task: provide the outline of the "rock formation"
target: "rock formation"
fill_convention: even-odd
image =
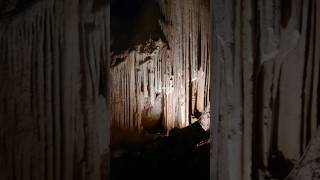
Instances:
[[[142,119],[150,122],[152,118],[148,120],[143,117],[146,111],[155,110],[156,97],[162,100],[162,105],[161,109],[157,109],[157,118],[163,113],[162,120],[163,128],[168,131],[174,127],[185,127],[192,123],[192,117],[200,113],[204,112],[206,106],[209,105],[209,81],[210,65],[209,61],[210,57],[209,48],[209,3],[207,0],[197,1],[190,0],[184,1],[181,0],[177,1],[158,1],[161,11],[161,15],[158,20],[164,33],[165,37],[168,42],[152,41],[141,44],[132,50],[118,52],[112,57],[113,61],[112,73],[112,97],[113,127],[122,128],[133,128],[139,130],[143,129]]]
[[[85,180],[107,179],[109,151],[109,123],[113,128],[139,130],[156,128],[159,124],[168,132],[176,127],[185,128],[197,126],[197,130],[208,129],[208,113],[206,109],[210,104],[211,118],[210,126],[211,136],[211,180],[218,180],[313,179],[319,179],[319,152],[320,54],[320,0],[312,0],[194,0],[157,0],[159,7],[158,25],[163,35],[159,41],[145,35],[142,42],[121,51],[117,49],[112,56],[109,51],[110,33],[110,0],[64,0],[1,0],[0,5],[0,178],[6,180]],[[171,134],[173,138],[181,131],[175,129]],[[178,164],[179,170],[186,170],[185,166]],[[182,138],[182,142],[188,145],[188,138]],[[200,117],[205,119],[195,122]]]
[[[112,56],[111,75],[111,97],[112,127],[115,128],[130,129],[143,130],[143,120],[145,125],[155,123],[151,121],[161,121],[161,117],[163,113],[164,119],[171,119],[168,116],[167,109],[171,109],[169,101],[172,101],[171,94],[173,91],[171,70],[172,68],[172,63],[168,51],[166,43],[160,40],[155,42],[151,40],[145,44],[138,46],[133,50],[120,53]],[[165,127],[171,126],[164,122]]]
[[[282,1],[254,0],[235,1],[231,0],[212,0],[212,42],[213,46],[212,53],[213,57],[212,72],[212,92],[211,111],[215,114],[211,123],[212,139],[211,143],[213,159],[211,163],[212,171],[211,179],[246,180],[251,179],[258,180],[270,177],[281,179],[286,173],[279,175],[275,170],[274,165],[281,167],[283,172],[289,172],[291,167],[295,165],[299,160],[311,138],[315,135],[319,120],[319,55],[320,35],[319,31],[320,19],[319,11],[320,3],[316,0],[286,0]]]
[[[0,173],[0,179],[5,180],[82,180],[92,180],[105,179],[108,168],[108,128],[107,103],[108,93],[106,88],[106,63],[109,58],[109,20],[108,16],[109,6],[104,2],[99,1],[47,0],[39,1],[23,9],[25,3],[30,1],[19,1],[9,3],[15,7],[10,7],[0,20]]]

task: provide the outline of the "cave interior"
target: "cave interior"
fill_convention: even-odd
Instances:
[[[96,0],[0,0],[0,180],[101,180],[112,179],[189,179],[238,180],[309,180],[320,179],[320,13],[320,0],[314,0]]]
[[[206,36],[201,36],[201,18],[206,18],[198,12],[205,11],[207,16],[210,10],[201,3],[187,4],[183,6],[196,14],[187,18],[192,18],[194,22],[184,18],[187,27],[180,40],[179,30],[183,26],[175,19],[171,20],[171,14],[163,10],[169,5],[164,1],[148,0],[112,0],[111,5],[111,78],[111,108],[112,116],[110,145],[111,149],[111,177],[115,179],[126,179],[129,173],[131,178],[148,179],[152,177],[158,179],[182,178],[181,172],[186,171],[190,173],[184,173],[183,177],[194,177],[200,179],[209,179],[209,152],[210,148],[208,128],[204,128],[197,122],[200,117],[204,117],[206,109],[209,114],[209,98],[208,89],[210,85],[208,81],[209,63],[208,51],[201,51],[201,47],[208,49],[208,45],[201,44],[203,38],[210,38]],[[195,11],[189,5],[196,5],[200,8]],[[188,33],[196,36],[196,38],[189,37]],[[184,52],[176,52],[183,47]],[[202,30],[207,34],[208,27]],[[187,41],[181,42],[183,38],[187,38]],[[199,25],[198,29],[191,29]],[[205,119],[209,121],[209,116]],[[135,168],[131,167],[134,163]],[[153,174],[157,174],[156,178]]]

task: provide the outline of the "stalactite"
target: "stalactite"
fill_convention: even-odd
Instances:
[[[120,62],[113,69],[111,73],[113,78],[111,87],[113,87],[112,97],[113,127],[120,128],[136,129],[141,130],[143,125],[141,121],[147,108],[151,107],[157,102],[156,98],[157,94],[161,94],[161,100],[163,105],[160,111],[163,115],[163,127],[168,131],[174,127],[183,127],[187,126],[191,123],[194,116],[203,112],[209,104],[209,74],[210,70],[209,61],[209,12],[208,1],[199,1],[190,0],[186,1],[171,1],[167,3],[163,1],[159,1],[159,3],[164,19],[160,22],[165,35],[169,43],[169,47],[158,44],[160,49],[150,52],[142,52],[138,47],[133,51],[119,53],[112,58],[115,63]],[[135,77],[135,81],[131,81],[123,82],[124,78],[121,78],[123,74],[131,72],[130,76]],[[128,113],[125,109],[133,109],[134,114]],[[126,121],[136,126],[125,125]],[[133,100],[136,104],[126,103]],[[126,97],[125,94],[130,94],[130,97]],[[129,64],[134,61],[134,66]],[[151,105],[146,105],[147,101]],[[125,89],[121,89],[126,85]]]
[[[100,11],[91,12],[94,2],[84,1],[63,1],[47,0],[38,2],[24,11],[4,19],[0,19],[0,44],[1,48],[0,59],[0,102],[0,140],[1,148],[0,169],[1,179],[31,179],[35,180],[52,179],[102,179],[107,169],[100,169],[108,163],[106,157],[108,153],[107,135],[106,102],[106,93],[99,90],[101,82],[106,78],[100,76],[101,71],[107,70],[101,67],[108,59],[108,41],[109,37],[107,7],[103,7]]]
[[[174,65],[173,66],[174,85],[178,90],[175,91],[175,103],[172,108],[177,109],[177,114],[174,115],[180,127],[185,127],[191,123],[191,116],[195,116],[197,111],[203,112],[208,104],[209,106],[209,74],[210,64],[209,29],[209,1],[182,0],[174,1],[166,1],[158,0],[164,19],[160,23],[163,30],[168,40],[171,51],[170,51]]]
[[[318,107],[319,77],[319,36],[317,32],[319,27],[319,13],[315,10],[319,5],[318,1],[312,0],[304,1],[300,0],[294,1],[271,1],[261,0],[257,1],[247,0],[240,3],[228,0],[222,1],[212,0],[213,47],[213,69],[211,77],[215,77],[212,83],[213,98],[212,111],[217,115],[213,117],[211,129],[213,133],[212,150],[214,158],[211,164],[213,168],[211,179],[248,179],[285,178],[286,175],[300,158],[310,140],[314,136],[319,123],[316,117]]]
[[[169,119],[165,116],[169,114],[164,112],[167,107],[167,103],[162,103],[167,100],[166,94],[168,94],[172,87],[168,87],[171,76],[168,75],[171,69],[172,63],[167,53],[167,45],[160,40],[158,41],[151,41],[144,45],[137,46],[134,50],[128,51],[113,55],[112,58],[113,64],[111,70],[111,85],[112,89],[111,93],[112,115],[112,127],[114,128],[142,130],[143,126],[142,122],[143,118],[150,118],[151,115],[158,116],[164,113],[164,119]],[[163,70],[164,66],[170,66]],[[169,127],[167,125],[163,124],[165,127]]]

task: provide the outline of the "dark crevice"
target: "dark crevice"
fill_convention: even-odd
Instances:
[[[253,163],[254,173],[253,178],[256,179],[258,178],[258,173],[257,175],[258,168],[262,169],[266,169],[263,166],[263,161],[259,152],[262,152],[262,148],[263,148],[260,143],[263,138],[263,131],[262,127],[264,127],[263,124],[263,111],[262,106],[256,106],[255,111],[254,117],[258,120],[254,121],[253,122],[253,129],[255,129],[253,136],[253,144],[256,145],[252,147],[254,148],[253,153],[254,157],[252,158],[254,159]],[[261,69],[263,70],[259,72],[257,81],[255,87],[255,92],[256,98],[255,96],[255,101],[261,103],[259,104],[264,104],[263,98],[259,98],[259,97],[263,97],[264,91],[264,85],[263,81],[264,77],[264,69]]]
[[[28,10],[31,6],[40,1],[41,0],[3,0],[1,1],[0,2],[0,20],[2,19],[11,18]]]
[[[142,44],[150,40],[156,41],[160,39],[163,41],[167,42],[164,34],[161,29],[160,25],[158,21],[163,18],[160,12],[160,8],[155,0],[111,0],[111,50],[116,53],[124,50],[131,49],[140,44]]]
[[[282,65],[281,63],[277,83],[277,91],[275,99],[273,105],[273,113],[274,111],[273,118],[273,125],[271,141],[271,148],[270,150],[267,169],[271,176],[267,178],[275,179],[274,178],[278,179],[282,179],[286,177],[292,169],[294,165],[290,160],[286,159],[282,152],[278,150],[278,141],[279,123],[279,119],[280,99],[280,94],[282,70]]]
[[[307,132],[304,132],[306,127],[305,126],[305,121],[308,120],[303,117],[305,117],[305,113],[308,113],[304,111],[305,106],[307,106],[306,101],[307,98],[305,92],[304,93],[306,86],[307,82],[307,78],[308,68],[307,68],[309,61],[308,62],[310,49],[311,34],[311,28],[312,10],[311,12],[312,7],[311,4],[312,6],[311,0],[308,5],[308,14],[306,32],[306,49],[304,57],[305,57],[304,66],[303,75],[302,100],[302,107],[301,120],[302,118],[301,124],[301,128],[302,132],[300,137],[300,141],[302,142],[306,141],[304,138],[304,134]],[[302,154],[304,150],[304,148],[302,145],[300,149],[300,154]]]
[[[299,18],[300,16],[299,21],[299,33],[301,34],[302,33],[303,25],[303,18],[304,6],[304,2],[305,1],[301,0],[300,5],[300,13]],[[310,3],[312,1],[309,1],[309,5]],[[309,8],[310,10],[310,7]]]
[[[98,10],[104,9],[107,5],[107,3],[108,5],[110,0],[94,0],[93,3],[92,11],[95,12],[100,11]]]
[[[197,46],[198,50],[198,58],[197,56],[198,60],[197,58],[198,62],[197,60],[198,64],[198,70],[200,70],[201,66],[201,53],[202,55],[201,51],[202,53],[201,48],[201,30],[200,28],[198,35],[198,48]]]
[[[272,156],[270,159],[268,163],[269,165],[269,170],[271,174],[271,177],[267,177],[267,179],[282,179],[286,177],[290,172],[294,166],[294,165],[290,160],[286,159],[282,152],[281,152],[277,149],[276,149],[272,152]]]
[[[257,1],[252,1],[252,14],[254,14],[252,21],[251,19],[251,24],[253,31],[252,35],[253,53],[254,62],[253,65],[253,103],[253,119],[257,119],[252,123],[253,129],[258,129],[252,132],[252,160],[253,158],[252,165],[252,179],[259,179],[259,169],[261,168],[262,162],[260,158],[259,154],[261,147],[258,142],[260,141],[261,135],[259,132],[263,132],[259,129],[261,126],[258,121],[262,116],[262,112],[258,105],[262,103],[260,97],[260,93],[264,93],[262,91],[263,85],[262,81],[263,77],[263,66],[260,67],[260,59],[261,55],[260,48],[261,39],[260,26],[260,11],[258,7],[259,5]],[[259,71],[261,67],[262,71]]]
[[[319,76],[318,79],[319,77],[318,81],[317,94],[317,109],[320,109],[320,74],[319,72]],[[319,127],[320,125],[320,114],[318,111],[317,116],[317,127]],[[319,64],[320,59],[317,61]]]
[[[312,64],[311,67],[311,79],[310,84],[311,82],[310,89],[310,93],[308,102],[309,102],[308,106],[307,119],[306,118],[307,123],[307,127],[306,131],[308,132],[306,137],[306,141],[308,142],[311,140],[312,132],[312,117],[311,112],[312,114],[312,103],[314,96],[313,98],[314,85],[314,81],[315,75],[314,77],[315,65],[315,58],[316,48],[315,50],[316,44],[316,42],[313,38],[312,40],[312,50],[309,52],[311,56],[311,58],[307,59],[308,60],[310,59]],[[314,14],[312,17],[314,27],[315,29],[316,23],[316,18]],[[316,32],[313,28],[313,35],[309,37],[316,37]],[[313,8],[311,12],[314,13],[315,8]]]
[[[286,28],[291,17],[292,13],[292,0],[281,0],[281,26],[284,28]]]

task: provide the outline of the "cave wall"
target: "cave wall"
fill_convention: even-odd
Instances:
[[[112,75],[111,86],[113,90],[112,97],[112,120],[113,124],[112,127],[143,130],[143,114],[146,109],[151,109],[155,108],[157,101],[156,93],[161,94],[162,104],[161,112],[162,111],[163,127],[168,131],[174,127],[185,127],[194,122],[196,118],[209,104],[210,71],[209,34],[209,1],[187,0],[180,0],[178,1],[157,1],[160,8],[161,16],[158,20],[166,39],[161,38],[164,44],[168,41],[168,44],[159,46],[159,50],[148,52],[141,52],[139,48],[135,47],[122,52],[115,52],[116,56],[112,57],[113,61],[122,61],[124,62],[112,68]],[[138,62],[146,61],[149,57],[149,62],[143,64]],[[146,105],[146,101],[149,101],[151,105]],[[139,46],[144,46],[142,42]]]
[[[285,179],[286,180],[299,180],[303,179],[304,180],[308,180],[319,179],[320,177],[320,142],[320,130],[318,127],[318,129],[315,136],[311,139],[309,144],[307,146],[298,163],[296,163],[294,168]]]
[[[78,1],[68,0],[64,1],[44,0],[36,3],[22,11],[13,11],[0,19],[0,146],[0,172],[2,180],[13,180],[28,179],[37,180],[52,179],[69,180],[90,179],[94,180],[107,178],[108,166],[108,124],[107,113],[108,89],[106,89],[107,76],[106,65],[109,58],[109,6],[106,2],[98,1]]]
[[[212,10],[213,45],[212,54],[213,58],[212,73],[212,110],[214,114],[211,125],[213,143],[211,143],[212,159],[211,164],[212,170],[211,179],[241,179],[245,180],[252,179],[283,178],[299,160],[310,140],[315,135],[319,120],[319,54],[320,36],[319,32],[320,24],[320,15],[317,10],[320,6],[319,0],[294,0],[276,1],[260,0],[256,1],[246,0],[241,2],[228,0],[221,1],[211,0]]]
[[[192,122],[192,117],[189,115],[196,116],[196,112],[204,112],[205,108],[210,105],[209,97],[210,77],[210,25],[210,8],[208,0],[180,0],[172,1],[160,0],[158,1],[162,14],[163,18],[159,21],[163,31],[168,41],[171,56],[173,64],[173,83],[175,88],[173,96],[176,102],[173,107],[176,112],[172,112],[172,116],[178,123],[178,127],[184,127],[188,125]]]
[[[150,117],[149,121],[155,121],[160,120],[162,114],[165,121],[161,122],[164,128],[169,129],[173,127],[172,121],[166,119],[171,119],[170,114],[173,104],[172,100],[174,99],[171,92],[173,91],[172,78],[172,63],[168,49],[167,44],[161,40],[155,41],[150,40],[150,41],[135,47],[131,50],[127,50],[121,53],[112,55],[111,76],[111,97],[112,127],[114,128],[136,130],[140,131],[144,129],[144,124]]]
[[[320,26],[319,13],[320,3],[316,0],[287,0],[283,1],[253,0],[236,1],[228,0],[219,1],[211,0],[212,14],[198,9],[206,4],[205,1],[167,1],[160,1],[164,16],[162,26],[168,40],[170,49],[169,54],[174,60],[173,67],[176,90],[174,96],[178,102],[193,102],[188,105],[175,104],[177,111],[172,112],[172,117],[182,125],[188,124],[181,119],[188,116],[194,107],[201,109],[202,103],[206,106],[209,101],[207,94],[203,95],[207,99],[198,104],[197,101],[188,101],[190,91],[194,97],[202,96],[197,89],[206,89],[205,94],[209,85],[209,75],[205,79],[205,85],[188,86],[199,72],[187,71],[192,67],[200,67],[201,73],[211,74],[211,105],[213,114],[211,123],[212,143],[211,179],[266,179],[271,169],[268,168],[275,152],[280,151],[285,158],[299,160],[303,154],[317,148],[317,138],[308,146],[309,142],[316,133],[319,122],[319,52],[320,38],[318,33]],[[108,16],[109,7],[98,1],[63,1],[46,0],[37,3],[20,14],[5,17],[0,20],[0,158],[0,169],[1,179],[103,179],[106,173],[108,150],[106,111],[106,99],[109,93],[102,81],[109,69],[104,60],[108,60],[109,25]],[[290,178],[306,177],[304,173],[298,169],[291,173]],[[318,156],[311,157],[306,154],[302,159],[301,163],[309,162]],[[212,50],[212,72],[208,69],[210,50]],[[210,23],[213,29],[213,37],[209,36]],[[186,77],[186,83],[182,81],[182,77]],[[213,46],[208,45],[211,38]],[[197,50],[200,44],[201,53]]]

